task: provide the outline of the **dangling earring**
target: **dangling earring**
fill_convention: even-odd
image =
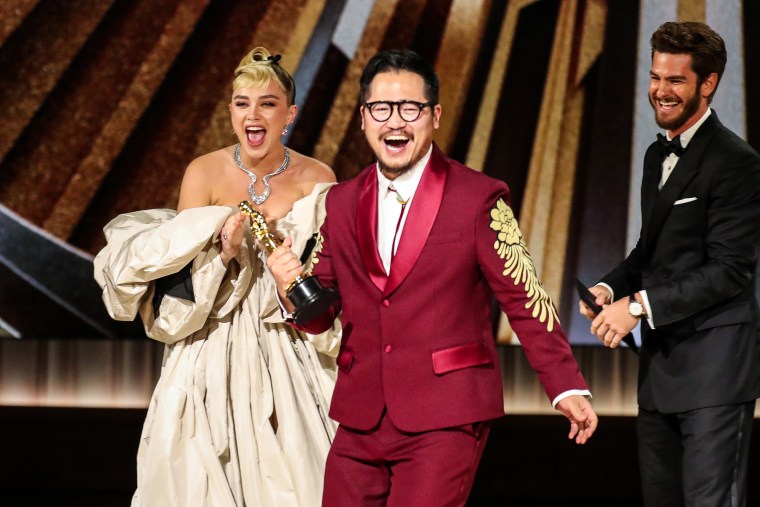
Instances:
[[[287,126],[283,129],[282,134],[282,136],[284,136],[288,134],[288,131]]]

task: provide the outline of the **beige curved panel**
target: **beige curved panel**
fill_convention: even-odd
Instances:
[[[491,60],[486,84],[481,104],[479,108],[474,132],[477,134],[471,138],[465,165],[482,172],[492,132],[496,113],[504,80],[509,64],[509,57],[512,47],[513,39],[520,11],[524,7],[537,0],[518,0],[509,2],[503,18],[493,59]]]
[[[0,141],[0,163],[6,155],[83,46],[113,2],[113,0],[83,0],[51,14],[56,16],[56,23],[44,24],[44,30],[37,26],[29,27],[35,34],[35,40],[24,42],[24,57],[12,63],[13,67],[4,78],[8,80],[8,85],[0,87]],[[38,2],[16,2],[7,8],[12,14],[6,18],[4,13],[0,18],[4,20],[2,26],[6,36],[16,29],[26,15]],[[10,86],[10,82],[17,83],[24,83],[26,86]],[[42,67],[45,72],[39,72]]]
[[[369,58],[379,50],[399,2],[399,0],[375,1],[367,24],[355,55],[349,64],[343,77],[328,117],[314,150],[314,157],[332,166],[334,163],[353,117],[358,114],[357,105],[359,94],[359,80],[364,66]]]
[[[194,28],[209,0],[188,0],[179,3],[176,11],[164,28],[164,32],[141,65],[125,93],[120,99],[118,105],[93,142],[89,152],[78,166],[62,194],[55,204],[43,226],[48,231],[61,238],[67,238],[79,222],[110,168],[114,160],[122,150],[125,142],[153,97],[187,38]]]
[[[520,226],[539,275],[547,291],[556,304],[561,294],[567,245],[570,240],[569,228],[585,92],[582,79],[601,52],[601,43],[604,39],[606,4],[603,0],[586,2],[585,8],[575,0],[567,0],[561,4],[540,114],[520,217]],[[514,341],[506,316],[501,314],[498,335],[499,343],[509,343]]]
[[[473,71],[481,45],[481,41],[490,10],[491,0],[453,0],[436,63],[436,71],[439,76],[445,76],[440,85],[440,102],[442,106],[442,119],[436,137],[437,142],[444,152],[449,152],[456,134]]]
[[[40,0],[7,0],[0,4],[0,48],[8,37],[24,19],[27,15],[37,4]]]
[[[679,21],[691,21],[706,22],[706,0],[678,0],[677,16]]]

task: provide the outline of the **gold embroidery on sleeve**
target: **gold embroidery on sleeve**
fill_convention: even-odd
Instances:
[[[522,283],[530,300],[525,306],[526,310],[532,308],[532,316],[546,325],[548,332],[553,331],[555,321],[559,323],[558,315],[547,293],[539,280],[532,260],[528,251],[516,219],[511,208],[500,198],[490,213],[491,219],[490,228],[498,233],[494,246],[499,257],[505,260],[503,275],[511,277],[516,285]]]
[[[323,247],[323,237],[319,231],[316,237],[316,243],[312,251],[310,258],[310,267],[309,271],[311,271],[316,264],[318,264],[319,260],[318,254],[322,251]]]

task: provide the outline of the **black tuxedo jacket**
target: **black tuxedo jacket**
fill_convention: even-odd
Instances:
[[[638,243],[626,259],[602,280],[613,288],[616,299],[646,289],[652,310],[654,329],[642,322],[638,399],[640,407],[665,413],[684,412],[692,409],[750,401],[760,396],[760,314],[756,295],[755,278],[760,229],[760,157],[749,145],[722,125],[713,111],[697,131],[663,188],[658,191],[662,162],[656,142],[646,151],[641,192],[642,226]]]

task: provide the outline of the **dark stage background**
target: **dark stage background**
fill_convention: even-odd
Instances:
[[[138,409],[102,409],[31,407],[0,407],[0,434],[4,435],[3,459],[0,463],[0,505],[7,507],[124,507],[128,505],[135,485],[134,457],[145,411]],[[522,415],[510,415],[496,422],[484,454],[467,507],[631,507],[640,505],[639,478],[637,469],[634,419],[626,417],[604,417],[600,430],[586,446],[578,446],[566,440],[566,424],[560,417]],[[750,452],[750,507],[760,505],[760,483],[751,479],[760,475],[760,439],[755,438]],[[760,421],[755,421],[754,433],[760,436]]]

